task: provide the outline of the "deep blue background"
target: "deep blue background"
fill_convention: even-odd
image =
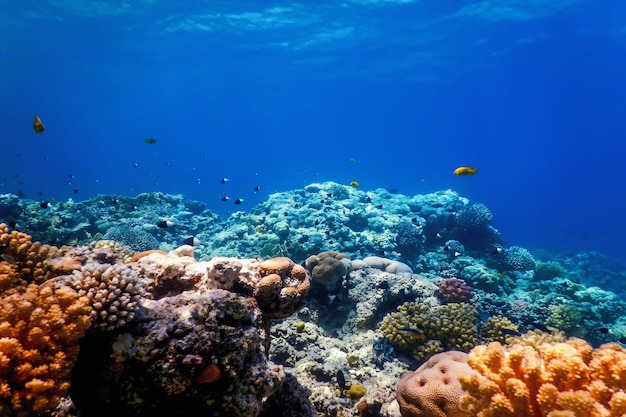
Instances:
[[[76,2],[56,0],[0,6],[0,136],[3,158],[0,167],[0,192],[40,199],[82,199],[102,193],[135,194],[146,191],[178,193],[207,202],[208,207],[225,215],[236,208],[248,209],[272,192],[290,190],[318,181],[360,182],[363,189],[394,188],[408,195],[452,188],[468,198],[489,205],[507,244],[567,251],[598,250],[624,259],[626,154],[626,6],[620,1],[514,1],[507,7],[506,1],[394,2],[236,2],[224,2],[110,1]],[[459,164],[479,167],[477,176],[461,178],[451,174]],[[33,114],[41,116],[47,131],[37,136],[31,129]],[[222,194],[246,199],[242,207],[219,201]],[[157,145],[145,145],[145,137],[157,138]],[[232,180],[224,186],[218,182],[223,176]]]

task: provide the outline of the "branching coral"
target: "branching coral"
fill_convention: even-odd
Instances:
[[[38,242],[32,242],[30,235],[15,231],[9,232],[7,224],[0,224],[0,246],[1,252],[5,257],[3,260],[8,263],[7,259],[12,263],[18,265],[18,269],[19,275],[12,275],[13,281],[9,284],[13,286],[26,284],[33,282],[40,284],[52,276],[50,269],[43,263],[47,259],[58,255],[59,251],[55,246],[43,245]]]
[[[0,242],[4,256],[0,262],[0,415],[28,416],[55,408],[69,387],[69,376],[78,353],[78,342],[90,325],[88,300],[69,287],[43,283],[60,270],[47,263],[48,258],[59,254],[59,250],[55,247],[32,242],[30,236],[16,231],[9,233],[6,225],[0,223]]]
[[[122,326],[133,319],[138,302],[143,293],[143,288],[137,274],[128,266],[124,264],[114,264],[116,265],[90,263],[84,266],[81,271],[76,271],[65,280],[66,284],[77,290],[79,295],[84,296],[88,299],[91,310],[91,316],[95,327],[104,330],[112,330]]]
[[[0,414],[7,415],[27,416],[54,408],[69,387],[69,376],[78,352],[78,342],[84,334],[90,323],[88,301],[68,287],[39,286],[31,284],[21,289],[10,289],[1,294],[0,311]]]
[[[439,289],[438,294],[442,302],[449,303],[470,302],[473,295],[473,291],[471,287],[466,284],[463,280],[454,277],[441,280],[436,283]]]
[[[521,416],[574,417],[612,417],[623,416],[626,411],[626,350],[617,344],[606,344],[595,350],[582,339],[571,339],[564,343],[544,343],[535,348],[528,345],[515,344],[505,349],[499,342],[478,346],[469,353],[468,364],[481,374],[461,376],[460,380],[462,387],[469,393],[461,398],[461,407],[479,417]]]

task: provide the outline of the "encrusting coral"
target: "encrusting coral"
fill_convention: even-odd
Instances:
[[[626,350],[617,344],[605,344],[595,350],[583,340],[573,338],[563,343],[544,343],[534,348],[528,345],[516,344],[506,348],[497,342],[475,347],[469,354],[468,364],[480,374],[460,376],[461,387],[468,392],[461,399],[461,407],[477,417],[523,416],[536,417],[614,417],[626,415]]]

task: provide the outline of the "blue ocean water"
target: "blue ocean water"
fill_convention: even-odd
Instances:
[[[365,191],[381,187],[409,195],[451,188],[493,210],[494,222],[508,245],[565,252],[596,250],[624,260],[626,124],[626,3],[616,0],[535,0],[435,1],[387,0],[227,2],[145,0],[123,1],[43,0],[39,2],[3,2],[0,7],[0,135],[4,157],[0,169],[0,193],[18,193],[32,199],[74,200],[110,193],[129,195],[150,191],[181,194],[207,203],[208,208],[225,216],[236,210],[248,210],[272,193],[330,180],[345,184],[355,179]],[[451,173],[459,165],[477,166],[479,173],[470,177],[457,177]],[[40,116],[47,129],[38,136],[32,129],[33,115]],[[236,197],[246,200],[240,207],[231,203]],[[143,142],[148,136],[158,140],[153,146]]]

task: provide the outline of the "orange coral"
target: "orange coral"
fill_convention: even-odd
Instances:
[[[15,281],[12,285],[23,285],[32,282],[41,283],[50,278],[51,276],[50,268],[45,265],[44,260],[59,255],[59,249],[53,246],[43,245],[38,242],[32,242],[29,235],[17,231],[9,232],[7,224],[0,224],[0,246],[3,254],[11,258],[19,267],[19,275],[14,276]],[[9,263],[5,261],[2,263]]]
[[[78,342],[90,325],[88,300],[84,297],[79,297],[74,290],[66,286],[59,287],[30,284],[22,290],[10,289],[1,294],[0,311],[0,415],[13,414],[19,416],[26,416],[54,408],[69,387],[69,375],[78,353]]]
[[[468,364],[481,375],[465,375],[460,378],[461,386],[469,393],[461,398],[461,406],[478,417],[522,416],[537,417],[541,416],[552,417],[612,417],[623,416],[626,409],[626,350],[617,344],[606,344],[595,350],[582,339],[571,339],[563,343],[544,343],[535,347],[518,344],[505,348],[497,342],[475,347],[469,354]]]
[[[60,253],[57,248],[31,241],[31,236],[16,231],[9,233],[7,225],[0,224],[0,246],[5,257],[0,262],[0,415],[11,415],[19,417],[34,415],[55,407],[69,387],[69,375],[78,354],[78,342],[90,324],[89,315],[91,311],[86,297],[81,297],[71,288],[49,280],[50,285],[39,285],[58,273],[46,261]]]

